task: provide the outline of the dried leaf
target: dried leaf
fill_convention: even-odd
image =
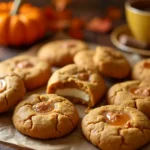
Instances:
[[[110,19],[106,18],[103,19],[98,17],[93,18],[88,24],[87,27],[88,30],[96,32],[100,32],[104,33],[110,31],[110,30],[112,27],[112,23]]]

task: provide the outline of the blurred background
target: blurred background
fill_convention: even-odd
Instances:
[[[24,2],[32,4],[33,6],[37,6],[41,8],[45,15],[47,20],[48,30],[46,34],[42,40],[37,41],[26,46],[9,46],[9,45],[6,47],[0,46],[0,52],[2,53],[5,48],[5,53],[1,55],[0,60],[3,60],[10,57],[14,56],[23,51],[25,51],[31,47],[39,43],[44,41],[47,38],[56,36],[57,34],[61,32],[65,33],[69,37],[87,41],[92,42],[97,44],[101,44],[105,45],[112,46],[112,45],[109,39],[110,37],[110,33],[117,27],[125,23],[124,6],[125,0],[24,0]],[[7,2],[10,0],[0,0],[0,2]],[[61,11],[59,8],[61,4]],[[66,5],[63,4],[66,3]]]
[[[76,7],[80,9],[88,9],[88,8],[93,10],[94,8],[96,9],[101,8],[103,9],[109,5],[116,5],[123,8],[124,2],[126,0],[72,0],[72,4],[71,4],[74,8]],[[37,6],[42,7],[46,5],[47,5],[53,1],[51,0],[26,0],[26,1],[31,3]],[[6,2],[10,0],[8,0],[0,0],[0,2]]]
[[[89,17],[94,15],[96,14],[100,16],[104,16],[104,15],[106,12],[108,8],[113,7],[117,7],[121,10],[123,11],[124,10],[124,6],[125,0],[70,0],[70,2],[67,6],[67,8],[71,9],[74,15],[85,15],[85,17]],[[25,0],[25,2],[30,3],[36,6],[40,7],[44,7],[49,5],[53,3],[54,0]],[[0,2],[7,2],[11,0],[9,0],[0,0]]]

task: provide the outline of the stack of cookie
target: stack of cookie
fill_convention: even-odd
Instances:
[[[20,101],[21,101],[15,108],[13,116],[13,122],[16,129],[20,132],[31,137],[40,139],[57,138],[68,134],[76,128],[79,122],[79,114],[73,103],[77,103],[93,107],[102,100],[106,91],[106,84],[103,78],[107,77],[118,79],[124,79],[129,76],[131,69],[130,65],[126,58],[118,51],[110,47],[98,46],[95,50],[91,50],[86,43],[78,40],[63,40],[51,42],[41,47],[36,57],[30,56],[18,56],[0,63],[0,104],[1,102],[0,112],[4,112],[9,110],[15,106]],[[144,145],[150,141],[150,122],[148,116],[150,119],[150,90],[149,81],[150,59],[139,62],[139,63],[133,67],[132,78],[137,80],[115,84],[108,90],[106,98],[109,105],[96,108],[92,110],[83,118],[81,126],[83,133],[87,140],[91,141],[96,146],[104,150],[134,150]],[[44,85],[47,84],[46,90],[46,94],[34,94],[22,101],[26,91],[35,89]],[[58,69],[52,73],[51,67],[57,67]]]

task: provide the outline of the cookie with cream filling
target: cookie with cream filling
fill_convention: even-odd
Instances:
[[[66,97],[70,100],[76,103],[80,103],[85,104],[91,107],[95,105],[95,104],[99,102],[104,94],[106,86],[105,87],[105,83],[103,79],[98,72],[94,69],[92,69],[75,65],[76,64],[70,64],[72,65],[68,65],[54,72],[48,82],[47,89],[47,93],[54,93],[64,97]]]

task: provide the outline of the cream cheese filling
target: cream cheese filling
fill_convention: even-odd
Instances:
[[[89,95],[86,93],[78,89],[74,88],[65,88],[63,89],[57,89],[55,93],[58,95],[63,96],[68,96],[82,99],[87,102],[89,102]]]

